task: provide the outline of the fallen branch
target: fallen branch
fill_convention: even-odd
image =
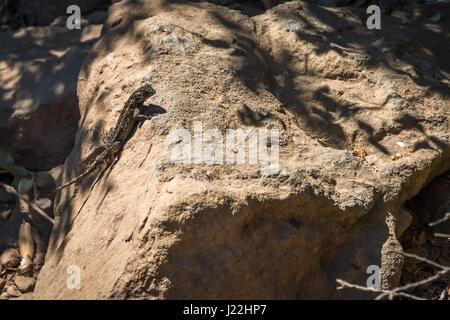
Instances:
[[[54,224],[54,220],[46,214],[46,212],[29,200],[17,192],[15,188],[9,185],[0,182],[0,186],[4,188],[8,193],[11,193],[21,200],[28,204],[28,205],[42,217],[53,225]]]
[[[444,222],[448,220],[450,220],[450,212],[447,212],[444,217],[433,222],[431,222],[427,225],[430,227],[432,227],[439,224]]]
[[[336,280],[341,286],[337,287],[338,290],[348,287],[349,288],[354,288],[362,291],[379,293],[375,299],[375,300],[379,300],[387,296],[392,300],[396,296],[401,296],[417,300],[427,300],[407,293],[402,292],[425,284],[430,283],[436,280],[445,274],[450,272],[450,268],[437,263],[426,258],[421,257],[414,254],[406,253],[402,251],[395,251],[402,254],[407,257],[413,258],[423,262],[425,262],[440,269],[442,269],[432,276],[425,279],[392,289],[379,289],[366,287],[349,283],[341,279]]]
[[[450,234],[436,233],[434,233],[434,236],[437,237],[448,238],[450,241]]]

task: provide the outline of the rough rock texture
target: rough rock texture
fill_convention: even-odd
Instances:
[[[10,152],[18,163],[32,170],[47,170],[63,162],[73,147],[73,139],[80,116],[76,94],[77,77],[83,60],[92,44],[99,36],[101,31],[102,25],[87,25],[80,31],[69,30],[63,25],[54,25],[50,27],[29,27],[13,32],[4,32],[0,33],[0,96],[0,146]]]
[[[172,4],[166,1],[122,1],[112,6],[102,37],[83,64],[78,83],[79,106],[82,117],[74,148],[66,162],[62,182],[79,174],[100,142],[101,131],[113,126],[126,99],[143,82],[150,81],[158,92],[147,103],[156,114],[151,121],[144,122],[129,139],[116,164],[101,175],[91,189],[97,174],[65,190],[56,201],[56,221],[45,262],[31,298],[55,299],[118,298],[220,299],[367,298],[363,293],[351,290],[336,291],[336,277],[366,285],[368,265],[382,266],[382,286],[394,286],[398,280],[402,258],[393,251],[400,247],[397,238],[407,227],[411,218],[402,206],[432,179],[450,168],[448,91],[450,67],[447,57],[450,42],[442,40],[444,30],[449,30],[449,23],[403,26],[397,18],[385,17],[382,30],[369,31],[362,22],[364,11],[348,8],[330,9],[299,2],[286,3],[252,19],[232,10],[210,4]],[[247,164],[234,165],[176,164],[170,161],[172,151],[180,144],[168,138],[174,128],[184,127],[192,136],[194,121],[202,121],[203,128],[232,129],[266,128],[279,130],[279,170],[264,176],[261,165]],[[66,287],[67,267],[77,265],[81,271],[81,290],[71,290]]]

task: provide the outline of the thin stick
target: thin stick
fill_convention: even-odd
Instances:
[[[16,189],[9,185],[0,182],[0,186],[4,188],[7,192],[14,194],[17,197],[26,203],[35,211],[45,219],[53,225],[54,224],[54,220],[50,217],[39,207],[24,197],[19,193],[16,190]]]
[[[440,269],[442,269],[432,276],[422,280],[399,287],[392,289],[379,289],[366,287],[349,283],[343,280],[339,279],[335,280],[342,286],[337,287],[338,290],[345,288],[345,287],[352,288],[368,292],[375,292],[380,294],[374,299],[379,300],[385,297],[387,297],[392,300],[396,296],[401,296],[406,297],[412,299],[421,300],[425,299],[403,292],[402,292],[425,284],[430,283],[436,280],[445,274],[450,272],[450,268],[434,262],[426,258],[421,257],[414,254],[406,253],[402,251],[395,251],[402,254],[407,257],[413,258],[418,260],[429,264]]]
[[[433,222],[431,222],[427,225],[431,227],[432,227],[439,224],[444,222],[448,220],[450,220],[450,212],[449,212],[447,213],[446,213],[444,217]]]

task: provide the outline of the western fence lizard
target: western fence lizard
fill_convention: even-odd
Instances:
[[[105,150],[101,153],[90,167],[77,177],[52,191],[55,192],[60,190],[78,181],[99,167],[104,164],[109,165],[113,163],[121,149],[139,121],[152,118],[141,114],[141,108],[146,99],[152,96],[156,93],[155,89],[150,85],[148,84],[142,86],[132,93],[122,110],[114,128],[111,129],[106,139]]]

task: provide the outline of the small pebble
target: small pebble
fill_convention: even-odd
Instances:
[[[36,279],[34,277],[18,276],[17,276],[15,280],[15,283],[18,289],[23,293],[25,293],[33,291],[34,288],[36,283]]]
[[[21,260],[18,251],[15,249],[11,248],[6,250],[1,254],[0,258],[0,262],[4,267],[5,268],[13,268],[17,267],[20,263]]]
[[[5,210],[0,213],[0,217],[1,216],[3,220],[8,221],[11,215],[12,211],[12,209],[7,209],[9,210]]]
[[[10,297],[7,292],[2,292],[4,293],[0,294],[0,300],[8,300]]]
[[[17,289],[15,285],[7,285],[6,287],[6,291],[9,296],[14,297],[19,297],[21,294],[21,292]]]

